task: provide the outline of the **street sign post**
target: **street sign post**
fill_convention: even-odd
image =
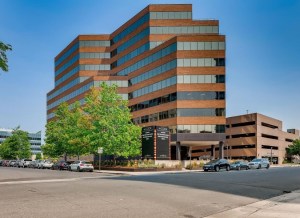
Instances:
[[[101,155],[103,152],[103,148],[102,147],[98,147],[98,151],[99,161],[99,172],[101,169]]]

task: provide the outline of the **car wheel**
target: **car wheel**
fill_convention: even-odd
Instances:
[[[240,171],[241,169],[240,165],[239,167],[238,165],[237,170]]]
[[[270,165],[268,164],[266,168],[267,169],[269,169]]]
[[[90,170],[90,172],[93,172],[93,170]]]
[[[220,169],[219,166],[216,166],[215,169],[216,172],[219,172]]]
[[[249,170],[249,167],[247,165],[246,170]]]
[[[226,171],[230,171],[230,166],[226,166]]]
[[[204,172],[208,172],[207,168],[206,170],[205,168]]]
[[[259,164],[257,169],[261,169],[261,165]]]
[[[80,172],[80,167],[77,167],[77,172]]]

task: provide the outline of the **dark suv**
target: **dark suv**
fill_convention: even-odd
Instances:
[[[212,160],[204,165],[203,168],[203,169],[205,172],[211,170],[218,172],[221,169],[226,169],[226,171],[229,171],[230,169],[230,165],[228,161],[229,160],[223,159],[215,159],[217,160]]]
[[[69,165],[73,162],[67,161],[67,162],[62,160],[52,165],[51,169],[54,170],[67,170],[69,169]]]

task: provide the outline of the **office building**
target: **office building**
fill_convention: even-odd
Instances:
[[[282,130],[282,121],[257,113],[254,113],[237,116],[227,118],[226,139],[224,150],[224,157],[232,159],[240,159],[251,160],[255,158],[267,158],[275,164],[281,164],[286,156],[286,149],[295,139],[299,139],[299,130],[293,129],[288,129],[287,132]],[[198,156],[207,155],[211,152],[209,148],[193,151],[193,156]]]
[[[171,159],[187,159],[190,148],[200,146],[222,147],[225,140],[225,126],[226,122],[225,113],[226,102],[225,97],[225,36],[219,33],[219,20],[192,20],[192,4],[179,4],[161,5],[149,5],[117,29],[112,34],[86,35],[80,35],[76,38],[55,57],[55,88],[47,94],[47,121],[54,118],[54,112],[60,103],[66,102],[71,106],[76,100],[84,105],[84,98],[91,87],[99,87],[102,82],[119,85],[118,92],[124,99],[128,99],[132,114],[132,119],[134,123],[143,127],[150,126],[168,126],[171,130]]]
[[[40,131],[36,133],[28,133],[29,140],[31,147],[31,153],[34,154],[41,153],[41,131]],[[8,129],[0,128],[0,144],[7,138],[11,136],[12,136],[13,129]]]

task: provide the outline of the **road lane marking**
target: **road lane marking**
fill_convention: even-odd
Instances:
[[[87,179],[91,179],[102,178],[104,177],[78,177],[80,178],[75,178],[61,179],[57,179],[33,180],[16,181],[14,181],[0,182],[0,185],[6,185],[23,184],[28,184],[43,183],[47,183],[64,182],[72,182]]]

